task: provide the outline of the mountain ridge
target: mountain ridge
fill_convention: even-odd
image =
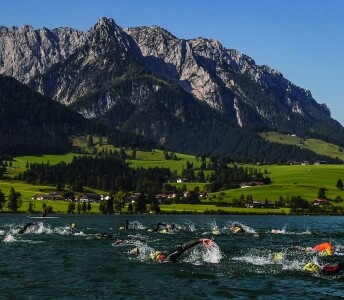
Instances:
[[[180,151],[195,151],[199,149],[224,149],[218,137],[212,148],[203,144],[210,134],[221,136],[230,128],[249,128],[257,125],[281,132],[294,133],[301,136],[316,135],[344,146],[344,129],[337,121],[331,118],[330,112],[326,105],[317,103],[308,90],[298,87],[283,77],[282,73],[267,66],[258,66],[252,58],[234,49],[226,49],[218,40],[199,38],[184,40],[176,37],[166,30],[158,26],[122,28],[112,19],[102,18],[86,32],[63,28],[34,30],[29,27],[11,30],[0,27],[0,73],[12,76],[27,84],[33,89],[76,110],[87,118],[101,120],[112,127],[142,134],[157,141],[164,146]],[[163,114],[166,120],[158,120]],[[13,51],[12,61],[9,55]],[[179,145],[189,144],[185,148]]]

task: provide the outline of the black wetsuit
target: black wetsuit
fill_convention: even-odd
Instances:
[[[344,269],[344,262],[340,262],[338,263],[333,265],[327,264],[323,267],[322,272],[323,273],[329,275],[333,274],[337,274],[338,273]]]
[[[163,223],[158,223],[154,229],[153,228],[153,232],[157,232],[158,231],[160,226],[167,227],[167,224]]]
[[[23,234],[27,229],[29,227],[33,225],[37,225],[37,223],[27,223],[25,226],[18,231],[18,234]]]
[[[114,236],[111,234],[103,233],[99,233],[95,235],[95,238],[98,239],[114,239]]]
[[[195,239],[183,244],[184,245],[182,245],[166,254],[166,256],[165,260],[175,262],[180,255],[181,255],[187,250],[201,243],[199,239]]]

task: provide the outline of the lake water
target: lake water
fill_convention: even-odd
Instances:
[[[329,299],[337,299],[344,298],[344,272],[331,276],[303,271],[304,264],[311,261],[323,266],[327,262],[335,262],[344,259],[344,217],[276,216],[190,216],[185,215],[171,216],[142,216],[62,215],[57,219],[30,219],[25,215],[1,214],[0,219],[1,256],[0,261],[0,299],[286,299]],[[186,251],[176,263],[160,263],[146,259],[150,252],[155,250],[168,251],[192,239],[206,237],[213,238],[215,245],[212,249],[206,249],[200,245]],[[337,254],[331,257],[322,257],[314,253],[310,254],[301,249],[326,241],[332,242]],[[154,227],[158,222],[177,223],[178,230],[172,233],[151,232],[147,229]],[[245,227],[247,233],[237,234],[229,232],[227,227],[234,222],[239,222]],[[37,225],[30,226],[24,234],[16,234],[17,230],[28,222],[37,222]],[[96,239],[99,233],[113,235],[113,239]],[[114,245],[115,239],[129,238],[129,241],[121,245]],[[134,228],[129,230],[121,230],[127,219]],[[137,246],[141,251],[138,256],[130,253]],[[280,234],[272,234],[270,229],[280,229]],[[74,221],[76,229],[69,228]]]

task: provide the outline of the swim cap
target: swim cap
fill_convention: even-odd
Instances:
[[[332,249],[326,249],[320,252],[321,257],[322,256],[332,256],[333,254],[333,253]]]
[[[316,251],[322,251],[328,249],[332,249],[332,247],[331,243],[327,242],[320,244],[313,247],[313,250]]]
[[[283,253],[281,252],[277,252],[273,253],[273,258],[272,256],[273,261],[278,262],[282,260],[283,258]]]
[[[163,252],[159,251],[154,251],[156,252],[151,252],[150,255],[150,259],[155,260],[157,256],[161,254]]]
[[[320,269],[321,268],[317,265],[313,263],[307,263],[303,268],[303,270],[310,272],[318,272]]]

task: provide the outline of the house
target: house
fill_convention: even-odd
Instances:
[[[179,183],[189,182],[188,181],[188,179],[186,178],[177,178],[176,182]]]
[[[276,206],[272,203],[267,202],[269,201],[261,202],[257,201],[253,201],[253,203],[248,207],[255,208],[273,208]]]
[[[315,200],[314,200],[313,204],[314,206],[327,205],[329,204],[327,200],[328,199],[323,199],[319,198]]]
[[[101,196],[99,194],[93,193],[84,193],[77,197],[77,202],[94,202],[99,203],[101,199]]]
[[[264,185],[263,182],[244,182],[240,184],[240,187],[243,188],[255,186],[262,186]]]
[[[47,200],[62,200],[63,192],[51,192],[53,193],[45,194],[37,194],[35,195],[30,199],[35,200],[42,200],[40,201]]]

